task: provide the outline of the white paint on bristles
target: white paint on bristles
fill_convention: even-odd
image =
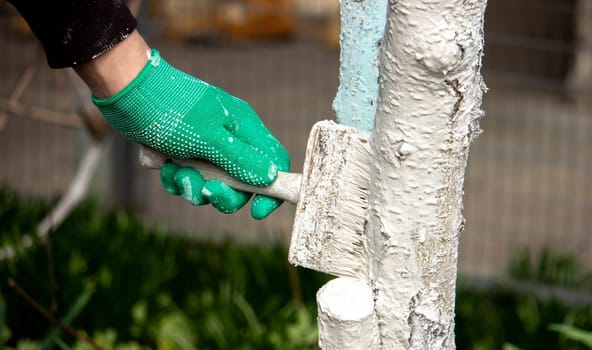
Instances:
[[[339,276],[363,276],[366,272],[365,264],[364,231],[368,197],[367,193],[371,155],[368,140],[369,133],[328,121],[324,121],[316,124],[312,130],[308,142],[303,171],[301,196],[297,206],[289,252],[289,260],[292,264]]]

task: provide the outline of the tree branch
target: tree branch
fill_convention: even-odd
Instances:
[[[17,283],[14,279],[10,278],[8,280],[8,285],[12,288],[28,303],[39,313],[45,318],[63,331],[74,337],[79,340],[85,342],[95,349],[98,350],[106,350],[98,344],[92,339],[84,333],[78,331],[67,325],[57,318],[41,305],[32,297],[21,287]]]

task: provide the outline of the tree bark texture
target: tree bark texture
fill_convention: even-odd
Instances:
[[[386,21],[386,11],[388,0],[340,0],[341,27],[340,32],[340,54],[339,87],[333,105],[338,123],[368,131],[373,128],[378,96],[378,58]],[[342,277],[327,283],[317,294],[319,335],[319,346],[324,350],[373,349],[377,347],[378,339],[378,329],[373,308],[373,293],[364,293],[366,288],[371,291],[365,279],[357,282]],[[349,315],[334,310],[359,309],[361,305],[372,305],[370,314],[355,312]],[[324,254],[335,253],[319,250]],[[362,273],[368,272],[364,265]],[[344,260],[342,255],[336,260]]]
[[[377,104],[378,90],[379,60],[380,45],[384,32],[388,0],[340,0],[340,9],[341,24],[340,33],[340,56],[339,87],[333,105],[338,123],[369,131],[373,128]]]
[[[454,307],[459,237],[464,223],[462,201],[464,176],[470,143],[480,133],[479,120],[483,114],[480,107],[485,86],[480,73],[483,50],[483,25],[486,0],[390,0],[380,62],[379,97],[374,130],[371,139],[374,156],[370,178],[368,231],[369,282],[373,290],[380,337],[380,349],[454,349]]]

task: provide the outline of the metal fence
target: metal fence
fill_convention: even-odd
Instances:
[[[484,132],[471,147],[465,187],[465,214],[467,224],[461,238],[460,271],[469,275],[494,276],[503,274],[509,261],[524,247],[536,252],[546,247],[577,257],[583,264],[592,265],[592,215],[592,127],[589,60],[592,42],[583,27],[592,14],[590,0],[570,1],[520,1],[490,0],[486,16],[485,78],[489,88],[483,104],[486,115],[481,124]],[[292,156],[294,170],[301,167],[308,130],[315,121],[332,117],[331,104],[337,88],[338,51],[308,37],[276,41],[227,41],[216,38],[172,42],[156,35],[150,40],[172,64],[249,101],[264,121],[285,145]],[[212,208],[196,208],[166,194],[160,187],[157,173],[140,169],[134,156],[135,149],[113,134],[95,177],[92,193],[108,203],[118,202],[130,205],[150,223],[161,224],[188,235],[215,238],[230,236],[240,240],[288,240],[294,209],[285,205],[267,221],[255,222],[245,210],[230,217],[216,213]],[[55,197],[66,190],[89,140],[88,133],[79,127],[59,125],[12,114],[0,131],[0,183],[27,194]],[[12,12],[3,9],[0,46],[0,95],[5,103],[29,59],[35,55],[38,46],[32,38],[14,30]],[[62,71],[52,71],[42,66],[21,98],[22,103],[62,111],[75,111],[79,106],[73,98],[72,84]]]
[[[513,1],[493,0],[488,7],[486,18],[484,73],[489,89],[484,101],[486,115],[481,124],[484,132],[472,147],[467,171],[465,204],[466,208],[467,228],[461,239],[461,265],[464,271],[479,274],[498,274],[504,271],[509,261],[525,247],[535,254],[546,247],[558,253],[572,254],[588,267],[592,261],[589,252],[592,247],[589,213],[592,203],[592,153],[588,152],[592,145],[591,84],[592,75],[581,66],[590,64],[589,57],[592,44],[582,22],[589,20],[592,15],[591,1]]]

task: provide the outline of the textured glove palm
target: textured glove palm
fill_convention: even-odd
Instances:
[[[137,143],[149,146],[172,158],[201,158],[213,162],[234,177],[246,183],[259,186],[268,185],[274,181],[279,171],[288,171],[290,163],[286,150],[264,125],[252,108],[245,102],[218,88],[174,68],[163,59],[156,50],[152,50],[150,61],[136,78],[123,90],[111,98],[100,100],[93,97],[93,101],[111,124],[127,138]],[[161,170],[161,180],[166,190],[173,194],[181,194],[191,203],[197,205],[211,203],[220,211],[229,213],[237,210],[247,202],[250,195],[233,190],[218,181],[205,181],[196,170],[168,165]],[[256,195],[251,208],[252,217],[260,219],[265,217],[280,205],[281,201],[272,198]]]

